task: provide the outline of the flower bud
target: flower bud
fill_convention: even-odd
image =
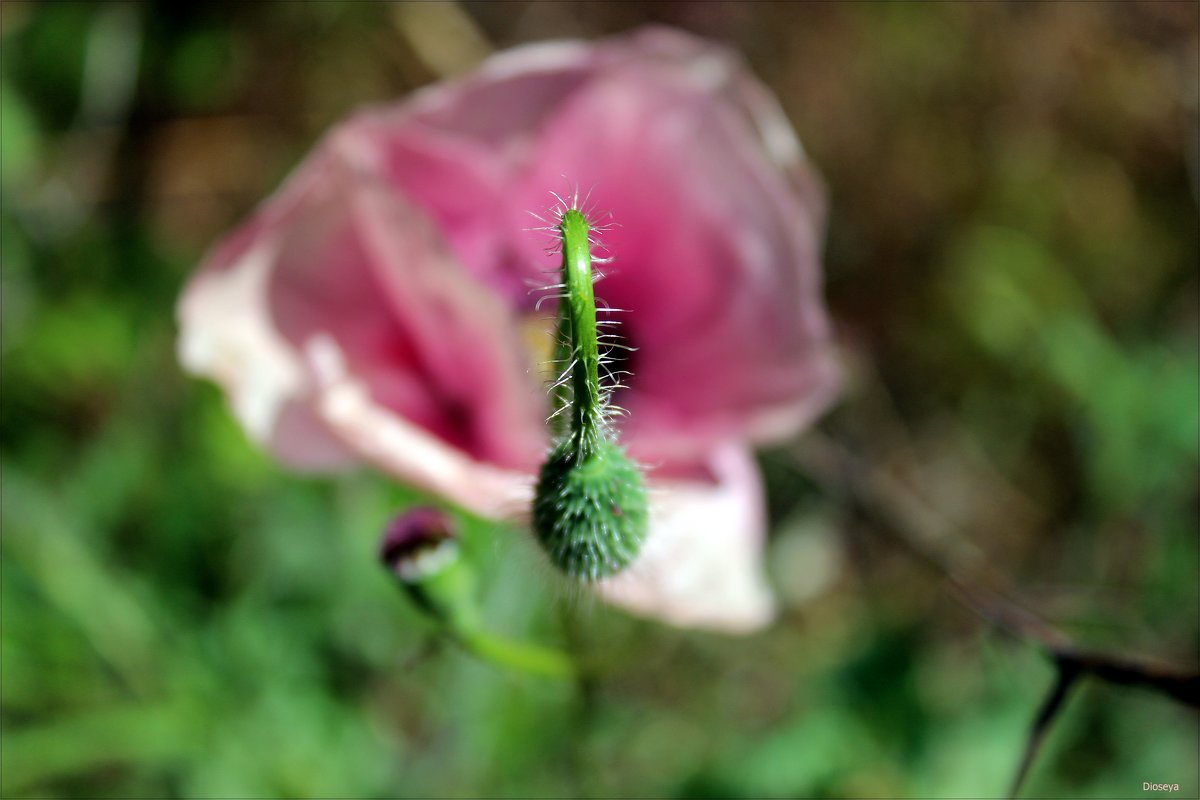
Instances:
[[[382,564],[392,573],[408,595],[425,611],[433,617],[452,626],[460,627],[474,621],[476,615],[473,600],[473,578],[468,565],[462,558],[454,519],[445,512],[431,507],[415,507],[399,514],[389,522],[380,541],[379,556]]]

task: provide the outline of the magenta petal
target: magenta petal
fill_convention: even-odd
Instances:
[[[203,269],[189,293],[222,275],[227,284],[238,274],[257,274],[259,326],[271,332],[278,350],[290,359],[287,380],[275,380],[270,389],[280,398],[268,418],[256,423],[266,433],[277,424],[283,404],[312,404],[315,384],[305,354],[313,340],[329,336],[345,356],[348,370],[367,385],[376,401],[481,462],[532,470],[544,449],[542,393],[532,376],[508,306],[449,256],[424,215],[365,168],[379,162],[371,139],[352,128],[328,138],[321,151]],[[221,308],[214,308],[209,316],[185,319],[185,341],[222,337]],[[235,391],[253,381],[218,373],[201,359],[192,368],[223,380]],[[247,374],[262,366],[248,362],[240,371]],[[273,381],[268,374],[259,376],[259,383]]]
[[[602,236],[615,261],[596,293],[613,306],[628,309],[621,332],[638,351],[631,361],[630,387],[617,401],[631,412],[624,438],[639,456],[654,461],[692,458],[727,439],[775,440],[798,430],[830,402],[837,384],[825,314],[820,302],[818,256],[820,210],[767,158],[758,130],[742,110],[723,102],[705,82],[733,81],[739,74],[713,50],[701,76],[673,69],[659,72],[634,58],[575,94],[543,131],[537,160],[530,168],[518,203],[530,204],[564,173],[590,193],[595,207],[612,210],[618,226]]]
[[[522,340],[535,323],[530,283],[552,283],[556,265],[528,213],[546,209],[550,190],[586,195],[620,225],[602,236],[614,260],[596,294],[609,305],[630,310],[620,331],[637,350],[622,365],[633,373],[615,400],[631,412],[619,433],[635,457],[652,465],[652,525],[644,553],[629,571],[600,588],[614,603],[679,624],[745,631],[768,621],[773,605],[761,572],[761,487],[748,445],[791,437],[831,402],[839,384],[820,289],[818,256],[825,211],[819,182],[776,101],[731,52],[686,34],[654,28],[597,42],[553,42],[521,47],[488,60],[472,75],[422,91],[404,103],[361,111],[331,132],[281,189],[211,253],[180,299],[180,358],[189,369],[220,382],[248,433],[290,464],[324,468],[366,461],[405,483],[486,516],[518,518],[528,510],[533,477],[546,448],[546,399],[533,354]]]

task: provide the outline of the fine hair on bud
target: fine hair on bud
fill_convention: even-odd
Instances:
[[[580,579],[593,580],[613,574],[627,567],[636,557],[645,535],[648,517],[647,503],[639,469],[613,441],[601,441],[589,458],[578,460],[569,441],[564,441],[554,449],[540,471],[533,511],[534,526],[540,542],[554,564],[567,574]]]
[[[577,191],[569,201],[555,195],[558,205],[550,212],[555,222],[542,228],[556,239],[550,251],[562,254],[561,279],[551,287],[559,300],[557,358],[563,372],[550,386],[553,402],[552,423],[557,422],[558,438],[540,471],[532,511],[535,536],[552,563],[568,576],[590,582],[615,574],[631,564],[640,551],[648,525],[648,505],[641,471],[615,440],[611,422],[621,411],[611,404],[612,385],[602,385],[600,351],[593,284],[598,276],[593,273],[591,248],[600,230],[581,208]]]

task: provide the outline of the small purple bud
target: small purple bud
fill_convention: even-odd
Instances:
[[[384,566],[404,583],[418,582],[440,571],[457,557],[458,551],[454,521],[448,514],[436,508],[419,506],[400,513],[389,522],[380,541],[379,557]]]

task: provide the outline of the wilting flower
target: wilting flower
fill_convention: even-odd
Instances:
[[[461,558],[454,521],[447,513],[433,507],[417,506],[396,515],[387,524],[379,546],[379,559],[418,606],[436,618],[457,628],[475,624],[471,573]]]
[[[489,59],[473,75],[425,90],[402,103],[361,111],[334,129],[277,192],[213,251],[189,284],[180,305],[181,359],[188,368],[220,382],[247,431],[289,465],[326,469],[366,461],[402,480],[488,517],[527,515],[533,477],[547,450],[547,398],[538,364],[549,352],[546,309],[536,312],[530,288],[555,268],[526,212],[543,210],[565,176],[619,224],[604,237],[614,262],[596,294],[623,313],[621,333],[636,350],[624,366],[632,373],[615,401],[630,412],[620,436],[632,455],[650,468],[652,526],[643,553],[628,570],[598,587],[613,602],[677,623],[745,630],[769,620],[773,604],[760,570],[764,524],[760,480],[750,447],[796,434],[831,402],[837,382],[820,294],[818,257],[822,210],[817,180],[775,100],[730,52],[680,32],[652,28],[595,43],[557,42],[525,46]]]
[[[447,562],[455,560],[458,556],[454,521],[443,511],[429,506],[418,506],[396,515],[386,526],[379,548],[379,557],[384,566],[407,586],[442,570]]]

